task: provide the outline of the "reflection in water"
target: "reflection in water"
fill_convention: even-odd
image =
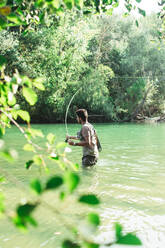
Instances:
[[[165,196],[164,192],[165,184],[165,170],[164,161],[165,139],[165,125],[137,125],[133,124],[115,125],[99,124],[95,126],[101,141],[103,150],[100,154],[100,158],[97,165],[91,168],[83,169],[81,168],[79,172],[81,176],[81,184],[76,194],[80,195],[84,193],[95,193],[101,200],[101,206],[93,210],[100,213],[102,221],[100,228],[100,233],[96,239],[106,242],[112,241],[114,237],[114,232],[113,227],[115,222],[120,222],[123,226],[126,232],[136,231],[143,242],[143,248],[165,248]],[[45,247],[47,248],[60,247],[60,241],[63,236],[70,235],[59,220],[56,219],[52,212],[48,211],[45,217],[45,209],[42,207],[37,211],[36,216],[40,225],[36,230],[32,229],[29,234],[25,236],[19,233],[12,227],[3,220],[0,227],[2,231],[0,238],[0,247],[7,248],[16,248],[21,247],[28,248]],[[11,168],[7,164],[5,168],[21,181],[26,186],[29,180],[35,176],[38,176],[38,171],[35,167],[32,171],[33,175],[23,169],[23,163],[30,158],[22,152],[21,147],[24,142],[22,136],[18,136],[18,132],[14,130],[9,131],[7,138],[8,143],[15,139],[17,143],[16,145],[20,152],[21,159]],[[70,196],[66,202],[60,205],[60,210],[68,221],[77,225],[82,222],[88,212],[94,209],[85,207],[80,204],[74,204],[75,200],[75,196]],[[11,183],[7,182],[5,186],[7,197],[7,203],[12,204],[24,195],[18,190],[19,186],[11,187]],[[49,132],[58,133],[57,140],[63,141],[65,137],[63,125],[36,125],[36,128],[41,128],[45,134]],[[72,147],[72,153],[68,155],[72,161],[81,163],[81,148],[77,147]],[[44,198],[54,206],[57,206],[57,195],[49,194]],[[79,129],[79,125],[68,125],[70,134],[75,134]]]

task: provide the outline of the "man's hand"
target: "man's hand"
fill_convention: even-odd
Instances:
[[[72,146],[76,145],[75,144],[73,141],[69,140],[68,139],[68,144]]]

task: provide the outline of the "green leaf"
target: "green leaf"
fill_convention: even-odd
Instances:
[[[7,18],[7,19],[17,25],[21,25],[24,24],[22,20],[21,20],[19,16],[18,16],[14,13],[12,13],[8,15]]]
[[[99,248],[101,246],[98,244],[86,242],[84,243],[85,247],[86,248]]]
[[[71,10],[73,6],[73,1],[71,0],[63,0],[63,1],[65,4],[67,8]]]
[[[118,223],[115,224],[115,225],[116,239],[120,239],[122,236],[122,226]]]
[[[29,203],[22,205],[18,206],[16,211],[17,213],[17,215],[13,218],[12,219],[15,225],[19,228],[25,230],[27,229],[27,225],[28,223],[34,226],[37,226],[37,223],[33,217],[29,215],[34,211],[34,209],[37,207],[38,203],[36,204],[30,204]]]
[[[63,248],[79,248],[81,247],[77,244],[69,240],[65,240],[64,242],[63,240],[62,247]]]
[[[79,202],[92,205],[96,205],[100,204],[100,202],[98,198],[97,199],[96,195],[92,194],[87,194],[89,195],[84,195],[79,198]]]
[[[6,28],[7,24],[5,20],[4,19],[0,17],[0,30]]]
[[[35,92],[30,88],[24,87],[23,90],[23,95],[28,103],[31,105],[34,105],[35,104],[37,100],[37,96]]]
[[[17,113],[18,116],[19,114],[20,118],[29,123],[30,121],[30,116],[28,112],[23,110],[18,110]]]
[[[44,0],[36,0],[35,3],[35,7],[40,8],[42,8],[44,5]]]
[[[12,117],[16,120],[18,116],[17,112],[18,111],[13,108],[11,111]]]
[[[59,156],[56,154],[52,155],[49,157],[54,160],[59,160]]]
[[[113,8],[109,8],[106,12],[106,14],[111,16],[113,13],[114,8],[113,10]]]
[[[47,135],[47,139],[49,143],[49,144],[53,145],[55,140],[55,138],[54,134],[50,133]]]
[[[6,5],[7,4],[7,0],[1,0],[0,3],[0,7],[2,7]]]
[[[129,12],[132,10],[132,5],[130,4],[125,4],[125,6]]]
[[[26,223],[22,218],[17,215],[13,217],[12,220],[15,226],[21,230],[26,231],[27,230]]]
[[[9,162],[13,162],[14,161],[14,157],[12,155],[10,151],[6,150],[0,152],[0,157],[1,157],[8,161]]]
[[[34,209],[35,209],[38,204],[32,204],[26,203],[28,204],[21,205],[17,207],[17,213],[19,217],[24,217],[29,216]]]
[[[117,2],[113,4],[112,7],[117,8],[119,6],[119,2]]]
[[[5,65],[7,61],[5,57],[1,55],[0,56],[0,70],[3,66],[4,65]]]
[[[138,28],[139,26],[139,24],[137,20],[136,19],[135,23]]]
[[[52,3],[53,7],[57,9],[59,9],[61,4],[61,1],[59,0],[53,0]]]
[[[4,176],[0,176],[0,183],[4,182],[6,180]]]
[[[32,226],[37,227],[38,226],[36,220],[31,216],[27,216],[26,219],[26,223],[30,223]]]
[[[29,87],[27,88],[32,88],[32,81],[29,77],[25,76],[21,76],[21,78],[19,76],[19,82],[20,80],[21,79],[23,85]]]
[[[75,165],[74,163],[74,167],[77,171],[79,168],[79,164],[77,162]]]
[[[63,180],[62,177],[58,176],[54,176],[56,177],[53,177],[47,181],[46,186],[46,190],[53,189],[55,189],[59,187],[63,184]]]
[[[34,83],[33,81],[33,86],[34,86],[40,90],[44,91],[45,89],[45,88],[42,82],[44,80],[41,78],[37,78],[39,79],[35,79]]]
[[[30,186],[37,194],[41,194],[43,192],[41,183],[40,182],[37,178],[36,180],[33,180],[30,185]]]
[[[0,191],[0,214],[3,214],[5,212],[5,208],[4,201],[5,200],[4,196]]]
[[[74,0],[75,5],[79,8],[82,9],[83,7],[83,5],[84,1],[82,0]]]
[[[99,226],[100,224],[100,219],[98,214],[94,213],[89,213],[87,218],[89,222],[90,223],[95,226]]]
[[[37,129],[30,128],[29,127],[28,132],[34,139],[36,136],[40,137],[44,137],[44,136],[41,130]]]
[[[65,192],[60,192],[59,198],[61,199],[59,200],[64,200],[65,196],[66,196]]]
[[[136,0],[136,2],[140,3],[142,0]]]
[[[141,240],[137,237],[136,236],[136,235],[129,233],[128,234],[119,238],[116,242],[117,244],[132,245],[142,245],[142,244]]]
[[[40,166],[41,164],[42,166],[43,161],[41,157],[42,156],[36,155],[34,155],[33,158],[33,160],[35,164]]]
[[[33,151],[34,153],[35,150],[32,144],[25,144],[23,148],[25,151]]]
[[[27,169],[29,169],[34,162],[33,160],[30,160],[26,162],[25,167]]]
[[[71,193],[75,190],[78,185],[80,181],[80,178],[79,177],[76,173],[72,172],[67,172],[65,175],[64,180],[65,178],[65,182],[68,188]]]
[[[40,23],[44,23],[45,13],[44,11],[43,13],[39,14]]]
[[[2,121],[6,124],[10,123],[9,122],[9,121],[8,117],[4,114],[2,112],[1,117],[1,121]]]
[[[138,8],[139,13],[145,17],[146,16],[146,12],[140,8]]]
[[[12,92],[8,92],[8,103],[11,107],[12,106],[16,104],[16,99],[13,93]]]
[[[5,129],[1,127],[0,128],[0,138],[2,138],[2,137],[5,133]]]

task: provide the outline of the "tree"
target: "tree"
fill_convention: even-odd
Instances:
[[[40,78],[30,78],[24,75],[20,75],[16,69],[13,75],[6,75],[6,69],[7,59],[1,54],[0,61],[1,76],[0,87],[0,100],[1,114],[0,118],[1,126],[0,130],[1,146],[1,156],[9,160],[14,158],[12,151],[6,149],[3,139],[3,135],[5,134],[5,128],[10,126],[10,123],[14,123],[26,138],[27,142],[23,150],[35,152],[35,155],[26,164],[26,168],[29,169],[34,163],[45,168],[45,156],[54,161],[65,170],[63,175],[56,175],[46,180],[44,184],[38,179],[34,180],[31,184],[31,186],[38,195],[42,196],[43,192],[59,189],[63,184],[68,192],[72,194],[77,187],[80,179],[76,172],[68,170],[69,167],[77,169],[77,165],[71,163],[67,160],[63,150],[60,152],[65,145],[63,144],[59,144],[54,148],[54,136],[48,133],[46,145],[46,155],[44,155],[43,149],[33,142],[32,138],[43,135],[41,131],[30,128],[30,116],[28,112],[20,109],[17,103],[15,95],[21,93],[22,95],[31,106],[34,106],[37,100],[37,95],[34,88],[44,91],[44,86]],[[35,30],[36,24],[41,25],[43,21],[45,24],[50,25],[49,20],[49,15],[55,14],[54,19],[58,20],[57,14],[65,13],[66,9],[72,9],[73,5],[77,7],[77,11],[81,13],[102,12],[107,11],[106,6],[110,4],[113,8],[118,6],[118,1],[103,1],[102,3],[99,1],[84,1],[84,9],[81,1],[47,1],[41,0],[35,1],[7,1],[3,0],[0,6],[0,25],[1,29],[10,29],[25,33],[30,29]],[[36,226],[36,222],[32,216],[33,212],[41,202],[35,201],[33,202],[28,202],[22,205],[18,205],[14,215],[11,218],[15,225],[20,228],[26,229],[29,224]],[[112,243],[107,244],[108,247],[115,243],[123,244],[131,244],[140,245],[141,241],[133,234],[131,233],[124,235],[122,232],[122,228],[118,223],[116,226],[116,240]],[[75,240],[65,240],[62,245],[62,247],[98,247],[101,245],[89,240],[84,237],[80,237],[76,229],[75,236]],[[99,204],[99,199],[94,195],[84,195],[86,194],[78,196],[78,201],[84,204],[95,205]],[[95,213],[91,213],[88,218],[89,222],[95,226],[99,226],[99,216]],[[98,64],[99,72],[99,77],[106,70],[107,74],[111,74],[111,71],[101,64]],[[18,117],[28,123],[27,128],[23,129],[16,121]],[[0,209],[1,213],[6,214],[3,202],[3,197],[0,198]],[[126,0],[126,7],[129,12],[132,7],[130,1]],[[63,199],[65,195],[64,192],[59,196]],[[107,93],[107,89],[105,86],[104,89],[105,94]],[[138,11],[143,15],[145,15],[143,11]],[[94,77],[89,77],[92,82]],[[162,6],[165,3],[161,2]],[[57,216],[59,214],[56,210]],[[73,51],[71,47],[71,52]]]

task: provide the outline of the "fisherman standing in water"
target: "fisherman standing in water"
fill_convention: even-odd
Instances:
[[[98,149],[101,148],[99,141],[94,128],[88,121],[88,115],[87,110],[83,109],[78,109],[76,112],[77,118],[77,122],[82,125],[80,132],[78,132],[77,136],[67,136],[66,138],[68,142],[69,145],[74,146],[82,146],[83,148],[83,154],[82,161],[82,165],[86,167],[87,166],[92,166],[96,164],[98,159],[99,154]],[[70,139],[80,140],[80,142],[74,142]]]

